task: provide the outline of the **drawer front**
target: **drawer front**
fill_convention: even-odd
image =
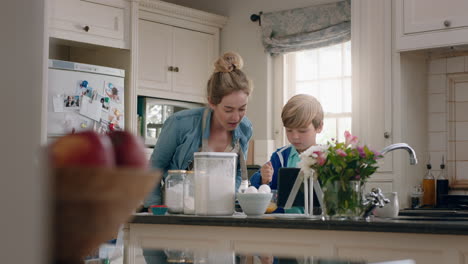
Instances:
[[[84,34],[82,35],[98,36],[120,40],[124,40],[124,16],[125,12],[123,8],[114,7],[98,3],[79,0],[51,0],[50,28],[69,31]]]

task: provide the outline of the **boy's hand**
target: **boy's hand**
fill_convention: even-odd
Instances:
[[[268,184],[272,181],[273,173],[274,171],[270,161],[269,161],[262,166],[260,171],[262,180],[262,184]]]

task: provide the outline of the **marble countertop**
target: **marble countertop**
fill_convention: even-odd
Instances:
[[[131,224],[158,224],[181,225],[215,226],[236,227],[275,228],[298,229],[332,230],[337,231],[355,231],[405,233],[436,234],[461,235],[468,235],[468,218],[464,217],[449,218],[437,217],[401,216],[397,218],[383,218],[373,217],[367,221],[365,220],[352,221],[348,220],[324,220],[317,218],[307,218],[302,215],[280,214],[266,214],[262,216],[254,217],[249,217],[243,214],[236,214],[232,216],[205,216],[183,215],[172,215],[156,216],[145,213],[135,215],[129,222]]]

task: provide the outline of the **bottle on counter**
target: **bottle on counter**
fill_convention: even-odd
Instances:
[[[426,174],[423,179],[423,192],[424,190],[423,199],[423,206],[430,207],[434,207],[436,204],[436,192],[435,179],[431,171],[432,166],[430,165],[432,164],[427,164],[427,170]]]
[[[436,192],[437,196],[436,197],[437,203],[437,207],[441,208],[445,208],[448,207],[447,199],[446,195],[448,195],[449,187],[449,182],[446,171],[444,161],[444,157],[442,157],[442,162],[440,166],[441,171],[436,181]]]

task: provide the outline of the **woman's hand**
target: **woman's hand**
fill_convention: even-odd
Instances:
[[[270,161],[266,163],[261,167],[260,173],[261,173],[262,184],[268,184],[272,181],[273,173],[274,171]]]

